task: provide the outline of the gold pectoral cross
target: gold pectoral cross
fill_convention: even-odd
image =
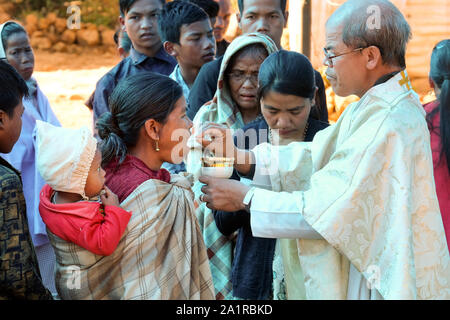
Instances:
[[[408,77],[404,70],[400,72],[402,79],[398,81],[399,85],[404,86],[402,85],[406,85],[407,89],[410,90],[412,89],[412,86],[410,81],[409,76]]]

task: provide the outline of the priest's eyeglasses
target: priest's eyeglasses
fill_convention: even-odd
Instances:
[[[343,53],[335,55],[333,55],[325,48],[323,48],[325,56],[326,62],[326,63],[329,67],[333,67],[333,59],[337,57],[345,55],[358,51],[365,49],[365,47],[362,47]]]

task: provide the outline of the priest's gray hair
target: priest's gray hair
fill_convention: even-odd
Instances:
[[[375,46],[380,50],[382,59],[385,64],[406,68],[405,60],[406,46],[411,37],[411,29],[405,18],[396,6],[387,0],[349,0],[338,8],[327,21],[327,26],[331,25],[337,27],[342,26],[342,37],[343,43],[349,47],[354,49],[362,47]]]

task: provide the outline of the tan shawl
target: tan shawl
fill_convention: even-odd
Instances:
[[[61,299],[214,299],[214,290],[206,250],[194,211],[189,181],[180,175],[173,175],[170,184],[154,179],[146,181],[137,188],[122,202],[121,207],[128,211],[132,211],[132,215],[126,230],[113,254],[109,256],[98,256],[72,243],[67,242],[50,233],[49,237],[55,250],[57,263],[56,270],[56,286]]]

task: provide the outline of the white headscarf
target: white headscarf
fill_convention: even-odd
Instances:
[[[6,51],[3,45],[2,37],[2,33],[4,28],[8,24],[13,23],[17,24],[21,26],[18,22],[10,20],[0,25],[0,59],[6,59]],[[35,79],[31,78],[25,81],[28,87],[30,97],[34,97],[37,90],[37,83]]]
[[[18,23],[14,21],[8,21],[0,25],[0,59],[6,59],[6,53],[5,49],[3,45],[2,36],[1,37],[4,28],[7,24],[14,23]]]

